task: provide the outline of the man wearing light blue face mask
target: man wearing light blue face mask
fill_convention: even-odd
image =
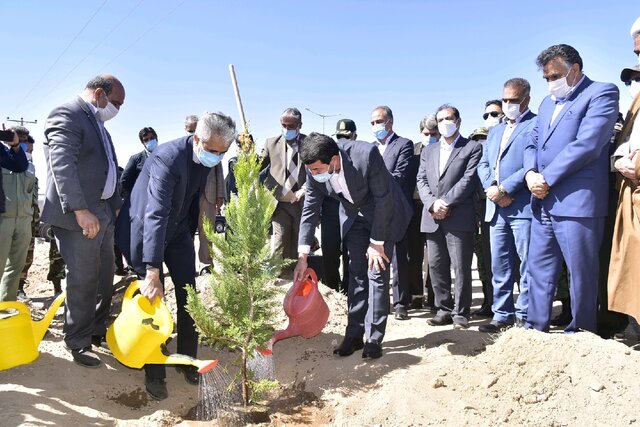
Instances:
[[[131,266],[142,280],[141,291],[151,302],[157,297],[164,297],[162,265],[166,265],[174,284],[177,304],[177,349],[179,353],[195,357],[197,352],[197,333],[191,318],[185,309],[186,299],[185,285],[195,283],[195,260],[194,237],[198,222],[198,211],[199,196],[205,187],[207,175],[211,168],[218,164],[235,138],[235,124],[231,118],[221,113],[205,113],[200,117],[194,136],[186,136],[161,144],[147,160],[127,202],[120,213],[116,226],[116,242]],[[147,391],[154,399],[161,400],[168,396],[164,379],[166,375],[163,365],[146,365],[145,370],[145,383]],[[189,383],[198,384],[198,373],[192,368],[182,368],[182,372]]]
[[[282,252],[282,258],[295,259],[297,255],[297,244],[302,202],[305,194],[306,178],[304,167],[300,164],[298,152],[305,139],[305,135],[301,134],[302,119],[300,111],[296,108],[287,108],[280,116],[281,135],[267,139],[262,154],[263,160],[261,176],[265,176],[265,185],[269,188],[275,190],[275,196],[278,202],[272,218],[272,252]]]
[[[120,179],[121,185],[121,194],[122,198],[128,197],[131,192],[138,177],[144,166],[145,161],[158,145],[158,138],[155,130],[151,127],[145,127],[139,131],[139,139],[144,148],[142,151],[130,157],[129,161],[123,171]]]
[[[413,144],[411,140],[399,136],[393,130],[393,112],[388,106],[379,106],[372,111],[371,122],[377,145],[386,167],[399,185],[408,202],[412,203],[412,196],[415,186],[415,178],[417,171],[413,154]],[[396,320],[409,320],[408,310],[412,298],[409,284],[407,235],[395,243],[392,262],[393,277],[392,281],[394,316]]]

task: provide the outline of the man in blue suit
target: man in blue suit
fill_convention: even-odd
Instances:
[[[393,112],[388,106],[379,106],[372,111],[371,122],[376,139],[375,143],[381,154],[385,165],[396,181],[410,204],[412,203],[412,194],[415,187],[415,178],[413,152],[413,144],[411,140],[399,136],[393,130]],[[392,279],[393,304],[396,320],[409,320],[408,311],[412,298],[409,282],[408,239],[405,230],[405,234],[402,239],[396,242],[393,252],[392,263],[393,278]]]
[[[503,88],[502,109],[505,115],[505,121],[490,130],[481,161],[478,166],[478,174],[486,194],[486,209],[484,221],[490,225],[491,265],[493,276],[493,319],[490,324],[478,327],[481,332],[496,333],[514,324],[523,325],[527,317],[528,293],[527,263],[531,223],[531,194],[525,183],[523,166],[524,152],[537,117],[528,108],[530,100],[530,84],[526,79],[514,78],[507,81]],[[513,299],[513,288],[516,275],[516,255],[520,260],[519,296],[515,305]]]
[[[553,45],[542,52],[536,61],[549,85],[550,96],[545,97],[539,108],[539,115],[525,152],[524,166],[526,183],[533,195],[531,208],[533,216],[529,256],[529,303],[526,327],[548,332],[553,297],[563,258],[566,263],[570,277],[570,293],[573,319],[566,328],[566,333],[581,330],[596,332],[596,322],[599,252],[607,210],[609,161],[608,148],[618,111],[619,90],[614,84],[594,82],[582,73],[583,62],[576,49],[567,44]]]
[[[306,139],[300,150],[300,157],[309,175],[301,218],[298,251],[298,262],[294,271],[294,278],[300,281],[307,266],[307,259],[324,199],[329,196],[340,201],[340,221],[341,233],[349,260],[348,309],[348,320],[344,340],[334,353],[346,357],[359,349],[363,349],[362,358],[378,358],[382,356],[381,344],[384,337],[389,307],[389,258],[394,246],[404,235],[412,214],[411,207],[392,176],[385,167],[382,157],[376,147],[366,142],[341,139],[337,142],[325,135],[312,133]]]
[[[193,321],[185,309],[187,297],[185,285],[195,283],[195,253],[193,240],[198,221],[198,208],[199,194],[203,190],[209,169],[217,165],[235,138],[235,124],[231,118],[220,113],[205,113],[198,122],[195,133],[160,145],[147,159],[128,200],[118,218],[116,226],[116,241],[129,263],[143,281],[140,292],[152,302],[156,297],[164,298],[162,264],[166,264],[175,288],[177,307],[177,353],[196,357],[198,338]],[[154,399],[161,400],[168,396],[165,380],[166,374],[163,365],[145,365],[145,383],[147,391]],[[198,384],[198,375],[195,369],[180,367],[186,380],[194,384]]]

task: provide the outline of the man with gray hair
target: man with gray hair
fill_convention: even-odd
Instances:
[[[141,280],[140,290],[151,302],[157,297],[164,298],[162,265],[166,265],[174,285],[177,305],[177,353],[195,357],[197,353],[198,338],[194,323],[185,308],[187,297],[185,286],[196,282],[194,236],[198,221],[198,196],[204,188],[209,169],[219,164],[235,137],[235,123],[231,118],[221,113],[204,112],[199,121],[194,134],[161,144],[148,159],[132,191],[129,203],[124,206],[116,224],[116,241],[129,263]],[[145,383],[147,391],[154,399],[161,400],[168,396],[165,380],[166,373],[163,365],[145,365]],[[191,367],[179,367],[188,383],[197,384],[199,378],[196,370]]]
[[[280,122],[282,129],[280,135],[267,139],[262,153],[263,161],[261,175],[266,176],[265,185],[270,189],[275,190],[275,196],[278,202],[272,217],[272,252],[280,252],[285,259],[296,259],[298,235],[302,208],[306,184],[306,177],[305,168],[300,164],[298,151],[306,136],[300,133],[302,119],[300,111],[296,108],[286,108],[280,116]]]
[[[483,221],[489,224],[490,251],[493,288],[492,320],[490,324],[478,327],[481,332],[496,333],[514,324],[523,326],[527,318],[528,298],[528,277],[527,264],[531,223],[531,194],[524,181],[523,158],[535,120],[536,115],[529,110],[530,94],[530,85],[526,79],[514,78],[507,81],[503,86],[502,109],[506,119],[490,130],[478,168],[478,175],[486,195],[486,209]],[[517,275],[516,267],[518,258],[520,260],[519,283],[520,294],[515,305],[513,297],[514,282]]]
[[[197,124],[199,119],[197,115],[189,115],[185,118],[185,122],[184,129],[188,136],[189,135],[193,135],[195,132]]]
[[[410,291],[413,298],[412,307],[417,308],[426,307],[434,310],[434,296],[429,273],[428,255],[425,258],[426,244],[426,234],[420,231],[423,205],[417,189],[416,182],[421,153],[424,147],[437,142],[440,137],[437,127],[436,114],[428,114],[420,121],[419,126],[421,141],[414,144],[414,155],[412,167],[408,180],[413,187],[413,204],[414,212],[407,231],[408,245],[408,276]]]

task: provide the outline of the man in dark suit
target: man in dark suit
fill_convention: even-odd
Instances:
[[[348,322],[344,339],[340,346],[333,353],[345,357],[363,348],[362,358],[379,358],[382,354],[381,344],[384,337],[389,307],[389,259],[394,243],[402,238],[411,216],[411,207],[393,178],[384,166],[382,158],[376,147],[366,142],[343,140],[336,142],[323,134],[311,133],[300,150],[300,157],[306,168],[309,178],[300,226],[298,262],[294,271],[294,278],[300,281],[307,266],[307,259],[324,198],[331,197],[341,201],[340,212],[341,234],[346,246],[349,259]]]
[[[528,109],[530,98],[530,84],[525,79],[515,78],[507,81],[503,88],[502,108],[506,120],[490,130],[481,161],[478,167],[478,175],[486,194],[486,207],[484,221],[490,225],[489,233],[491,245],[491,265],[493,285],[493,318],[490,324],[478,327],[481,332],[496,333],[515,323],[522,327],[527,317],[528,297],[528,278],[527,265],[531,224],[530,193],[524,181],[524,171],[523,167],[524,153],[537,116]],[[520,260],[519,295],[515,306],[513,296],[514,281],[518,275],[516,269],[517,256]]]
[[[573,319],[565,329],[566,333],[581,330],[596,332],[596,322],[599,256],[605,217],[607,213],[609,160],[608,150],[618,112],[619,91],[614,84],[594,82],[582,73],[583,63],[578,51],[569,45],[553,45],[542,52],[536,61],[549,85],[550,95],[543,100],[539,108],[539,115],[526,150],[524,166],[526,182],[533,196],[531,207],[533,215],[529,256],[529,304],[527,316],[527,327],[543,331],[549,330],[552,301],[563,258],[566,263],[570,279],[571,306]]]
[[[383,158],[384,164],[399,185],[409,204],[412,200],[412,193],[415,183],[411,176],[413,159],[413,144],[411,140],[399,136],[393,130],[393,112],[388,106],[379,106],[372,111],[371,118],[371,123],[376,140],[375,144],[378,148]],[[411,300],[411,291],[409,287],[408,268],[408,254],[406,230],[403,238],[396,242],[393,250],[392,263],[393,276],[392,283],[394,312],[397,320],[409,320],[408,311]]]
[[[126,166],[123,171],[120,179],[121,185],[121,195],[123,199],[129,196],[134,186],[137,179],[143,168],[145,161],[158,145],[158,137],[154,129],[150,127],[145,127],[139,131],[139,137],[140,141],[143,146],[143,150],[140,152],[131,156]]]
[[[482,147],[479,142],[467,140],[460,135],[459,131],[461,120],[458,109],[448,104],[439,107],[436,116],[441,137],[438,143],[427,146],[422,151],[417,183],[419,194],[424,206],[422,218],[421,230],[426,233],[429,261],[429,272],[432,281],[438,313],[428,322],[432,325],[443,325],[453,323],[456,329],[467,328],[471,302],[471,266],[473,255],[475,221],[474,194],[478,185],[476,170],[482,154]],[[451,265],[455,271],[454,299],[451,294]]]
[[[122,202],[119,192],[117,176],[117,159],[110,136],[103,123],[115,117],[125,99],[125,89],[118,79],[110,75],[100,75],[89,81],[79,97],[54,109],[46,120],[45,129],[45,155],[47,162],[47,175],[46,198],[42,213],[42,221],[51,225],[61,254],[67,266],[67,288],[64,333],[65,344],[78,364],[88,367],[97,367],[101,360],[91,349],[92,340],[98,346],[105,335],[113,288],[114,268],[113,232],[115,219]]]
[[[209,113],[205,112],[198,122],[195,134],[161,144],[148,159],[118,220],[116,228],[117,243],[132,267],[143,280],[140,292],[152,302],[156,297],[164,298],[162,264],[166,264],[174,285],[177,305],[177,353],[195,357],[197,352],[197,334],[193,321],[185,309],[187,296],[185,285],[195,283],[195,252],[193,240],[198,221],[198,197],[206,182],[206,176],[210,169],[219,163],[235,137],[235,125],[232,119],[220,113]],[[161,400],[168,396],[165,380],[166,374],[164,365],[145,365],[145,383],[147,391],[154,399]],[[193,367],[180,367],[187,381],[194,384],[198,383],[198,373]]]
[[[299,132],[302,125],[301,112],[295,108],[287,108],[281,115],[280,120],[282,131],[281,135],[267,139],[262,154],[263,162],[261,175],[267,176],[264,182],[269,189],[273,189],[278,203],[272,218],[272,252],[282,252],[283,259],[296,259],[300,217],[305,190],[306,175],[297,155],[306,136]]]

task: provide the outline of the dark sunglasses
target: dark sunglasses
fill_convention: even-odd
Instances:
[[[627,81],[624,82],[626,86],[630,86],[632,82],[640,82],[640,76],[635,76],[637,77],[632,78]]]
[[[485,113],[482,115],[483,119],[486,120],[489,116],[490,115],[492,117],[497,117],[501,114],[496,111],[491,111],[493,112]]]

